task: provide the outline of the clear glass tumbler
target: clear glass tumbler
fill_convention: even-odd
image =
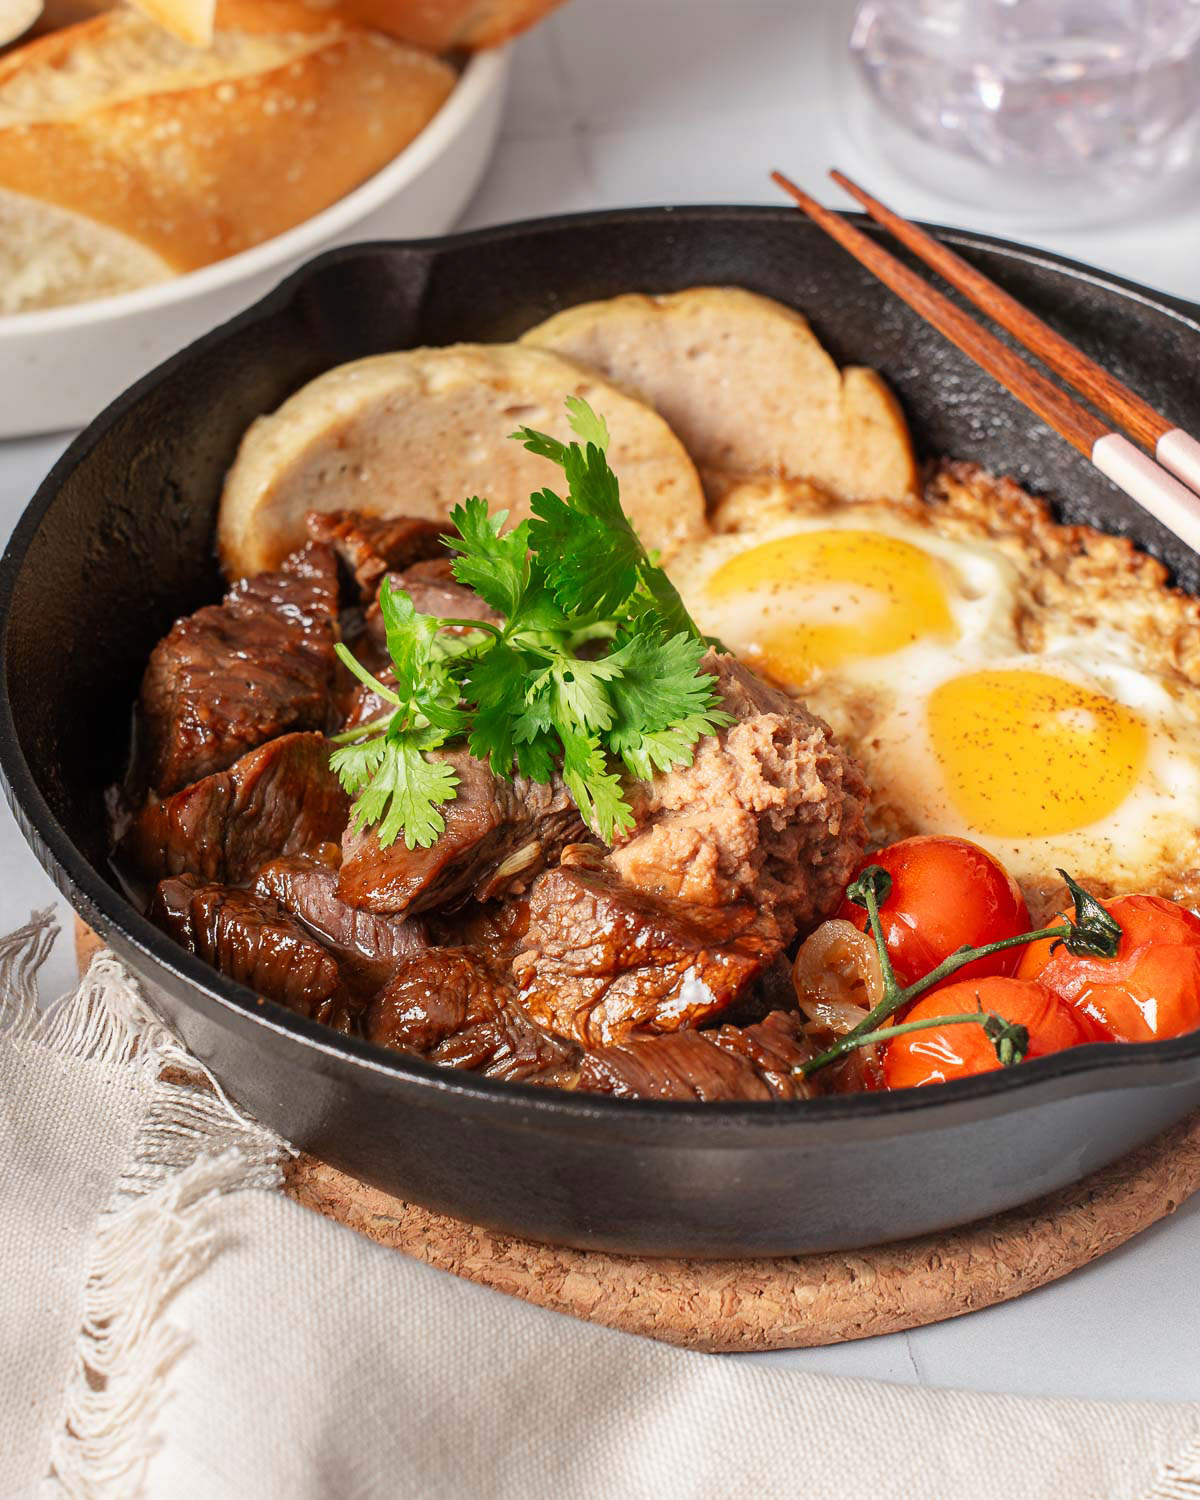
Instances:
[[[1101,216],[1166,193],[1200,158],[1200,0],[859,0],[852,29],[850,52],[877,110],[871,133],[896,163],[941,192],[998,207],[1018,205],[1070,218]]]

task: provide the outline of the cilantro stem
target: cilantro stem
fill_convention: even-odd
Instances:
[[[961,1024],[980,1024],[986,1028],[990,1022],[1002,1029],[1010,1024],[994,1013],[978,1010],[971,1013],[930,1017],[864,1032],[856,1028],[823,1053],[801,1065],[797,1071],[804,1077],[859,1048],[881,1042],[888,1042],[903,1034]],[[1009,1056],[1013,1062],[1021,1060],[1010,1049]]]
[[[330,743],[339,745],[352,743],[358,740],[368,738],[375,734],[385,732],[395,717],[394,713],[357,725],[328,737]]]
[[[440,617],[438,622],[440,628],[455,627],[488,632],[497,640],[503,639],[502,631],[495,625],[485,620],[447,617]]]
[[[360,680],[383,698],[397,707],[401,707],[401,699],[395,691],[384,684],[364,667],[341,641],[333,647],[339,660]]]

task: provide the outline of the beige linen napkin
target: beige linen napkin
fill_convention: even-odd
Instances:
[[[402,1258],[300,1208],[277,1192],[284,1145],[212,1093],[169,1080],[192,1061],[151,1013],[112,954],[98,954],[77,994],[39,1015],[33,983],[54,931],[44,916],[0,944],[0,1494],[203,1500],[413,1497],[545,1500],[717,1497],[898,1500],[1117,1497],[1200,1500],[1200,1406],[1043,1400],[916,1389],[812,1375],[661,1346],[535,1308]]]

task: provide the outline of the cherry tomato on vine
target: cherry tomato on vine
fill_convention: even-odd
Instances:
[[[1177,1036],[1200,1027],[1200,918],[1175,902],[1155,896],[1129,895],[1100,902],[1123,929],[1117,953],[1112,959],[1071,954],[1064,945],[1044,940],[1021,950],[1018,976],[1037,980],[1074,1008],[1096,1039],[1141,1042]]]
[[[980,1007],[1028,1029],[1027,1058],[1038,1057],[1086,1042],[1090,1038],[1070,1007],[1035,981],[994,975],[975,980],[951,982],[919,998],[902,1019],[908,1023],[947,1014],[971,1014]],[[981,1024],[967,1022],[903,1034],[887,1044],[882,1063],[885,1086],[890,1089],[918,1087],[997,1070],[1002,1066],[994,1045]]]
[[[892,889],[879,910],[885,943],[898,981],[906,986],[925,976],[952,952],[965,945],[978,946],[1031,931],[1029,914],[1018,884],[988,852],[964,839],[936,836],[914,836],[881,849],[863,861],[863,866],[880,865],[892,878]],[[943,981],[943,985],[988,975],[1012,974],[1021,950],[1011,949],[974,961]],[[846,898],[836,915],[867,931],[867,912]]]

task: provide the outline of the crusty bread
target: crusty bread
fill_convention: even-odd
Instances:
[[[639,394],[662,412],[701,470],[805,478],[847,498],[893,498],[913,491],[917,471],[903,414],[885,382],[873,371],[852,366],[840,372],[799,312],[737,287],[700,288],[659,296],[631,294],[569,308],[527,332],[522,342],[569,355]]]
[[[111,267],[121,262],[121,286],[203,266],[271,237],[327,207],[394,157],[420,131],[451,91],[456,75],[446,64],[375,34],[335,27],[318,32],[219,29],[209,50],[190,48],[138,13],[120,10],[51,34],[0,58],[0,191],[7,193],[6,220],[28,273],[21,308],[103,294],[112,289]],[[26,209],[30,201],[72,215]]]
[[[704,500],[697,474],[676,436],[653,410],[579,366],[545,351],[513,345],[460,345],[382,355],[343,365],[315,379],[249,428],[226,480],[218,521],[218,547],[226,573],[231,579],[269,568],[305,539],[304,516],[310,510],[358,509],[369,514],[445,518],[456,504],[477,493],[518,520],[528,514],[530,493],[564,483],[560,470],[508,438],[518,425],[529,425],[569,439],[564,402],[567,395],[580,395],[607,419],[612,436],[609,458],[620,480],[623,505],[647,546],[666,550],[705,529]]]
[[[129,0],[132,5],[150,19],[181,40],[198,47],[209,47],[213,41],[215,18],[215,0]]]
[[[41,0],[0,0],[0,47],[20,37],[30,29],[38,19],[42,10]]]
[[[472,50],[499,45],[536,23],[544,15],[564,0],[435,0],[334,0],[335,13],[345,21],[382,31],[407,43],[437,53],[460,49]]]
[[[216,19],[216,0],[127,0],[129,5],[181,40],[199,48],[211,45]],[[126,0],[40,0],[40,14],[33,29],[33,35],[41,35],[75,25],[106,12],[122,9]],[[1,5],[12,0],[0,0]]]
[[[0,316],[35,308],[61,305],[125,292],[166,279],[173,273],[164,259],[126,235],[68,211],[32,199],[0,190]]]
[[[216,8],[216,26],[263,30],[325,30],[338,23],[372,29],[429,52],[472,51],[501,44],[537,22],[564,0],[236,0],[220,0]],[[213,0],[129,0],[180,38],[206,46],[212,37]],[[122,0],[45,0],[44,17],[38,29],[54,30],[117,8]],[[35,0],[0,0],[0,4],[34,5]],[[288,12],[286,28],[275,18],[280,9]]]

